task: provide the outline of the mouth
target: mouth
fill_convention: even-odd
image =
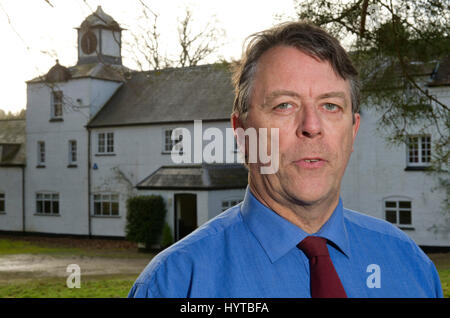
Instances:
[[[325,159],[318,157],[307,157],[298,160],[294,162],[297,166],[308,169],[315,169],[323,167],[326,163],[327,162]]]

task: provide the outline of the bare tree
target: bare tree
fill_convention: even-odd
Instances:
[[[179,21],[178,33],[179,35],[179,43],[181,50],[179,56],[178,65],[182,67],[189,66],[194,66],[208,57],[216,51],[220,46],[218,39],[221,32],[220,30],[210,23],[205,26],[203,30],[196,34],[193,33],[192,28],[193,19],[191,10],[187,8],[183,19]]]
[[[140,70],[157,70],[169,67],[179,67],[194,66],[204,61],[219,49],[220,45],[220,38],[224,35],[224,31],[216,26],[216,22],[210,22],[198,32],[194,32],[193,13],[187,7],[183,18],[177,20],[178,25],[177,29],[178,33],[177,43],[179,47],[178,53],[170,55],[160,47],[163,40],[169,40],[161,35],[159,28],[159,14],[150,8],[144,0],[138,0],[142,8],[142,16],[135,32],[130,32],[132,39],[131,43],[126,43],[126,51],[130,54]]]
[[[151,69],[156,70],[171,66],[171,61],[161,51],[160,45],[161,37],[158,26],[159,15],[151,9],[143,0],[138,0],[142,8],[142,16],[138,19],[141,21],[137,25],[137,32],[131,33],[132,43],[126,43],[127,46],[126,51],[130,54],[140,70],[144,70]]]

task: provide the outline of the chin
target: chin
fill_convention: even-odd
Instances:
[[[297,182],[296,184],[289,185],[285,188],[290,197],[299,204],[304,205],[311,205],[316,204],[329,198],[333,192],[329,185],[321,184],[313,184],[310,182],[302,183],[304,182]]]

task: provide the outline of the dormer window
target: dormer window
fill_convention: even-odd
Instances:
[[[63,92],[61,91],[52,91],[51,113],[52,120],[53,119],[62,119],[63,111]]]

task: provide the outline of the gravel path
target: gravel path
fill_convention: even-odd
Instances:
[[[48,255],[17,254],[17,255],[0,256],[0,280],[8,280],[8,276],[13,276],[19,274],[28,274],[37,277],[43,277],[47,276],[58,277],[67,277],[70,272],[67,272],[67,266],[71,264],[76,264],[80,267],[81,275],[95,275],[118,274],[134,274],[138,275],[148,263],[150,259],[142,258],[132,258],[128,259],[124,258],[88,257],[86,256],[69,256],[65,257],[59,256],[55,257]]]

